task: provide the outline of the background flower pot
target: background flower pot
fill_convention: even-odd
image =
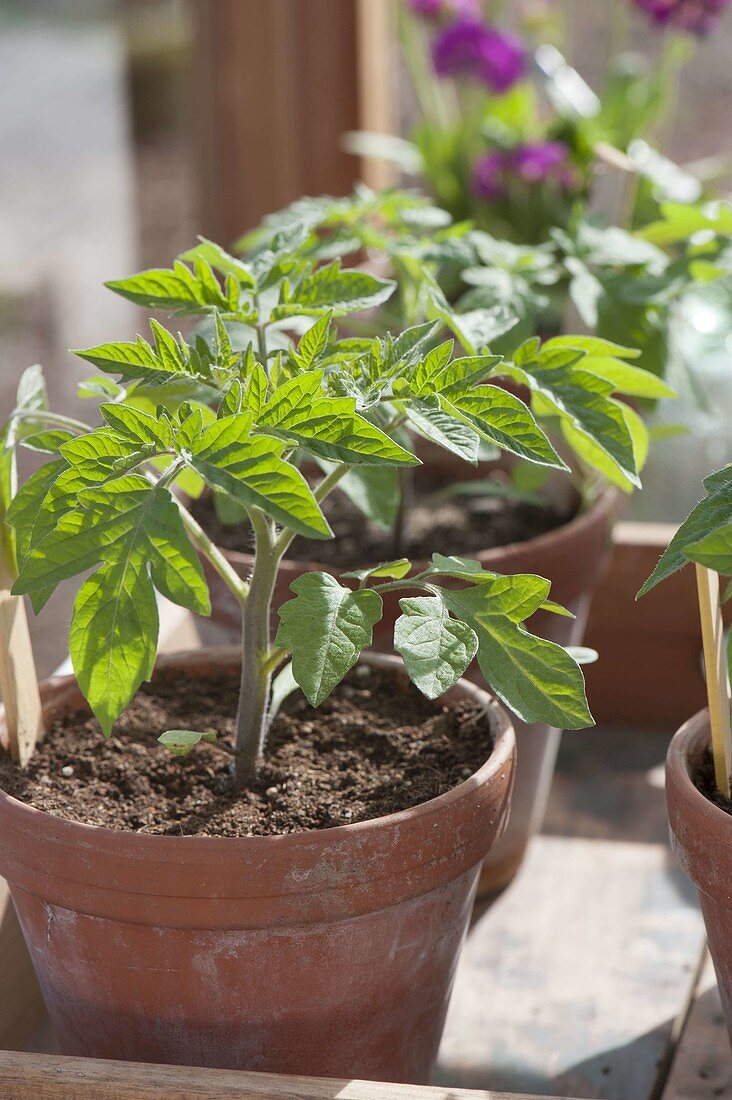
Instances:
[[[529,540],[469,555],[479,560],[488,569],[508,574],[537,573],[552,582],[552,598],[574,612],[575,620],[541,612],[531,620],[531,630],[563,645],[579,645],[583,639],[593,590],[603,570],[617,508],[618,494],[611,488],[605,489],[593,505],[559,528]],[[478,890],[479,896],[496,892],[511,881],[522,862],[529,840],[541,828],[549,795],[561,732],[541,723],[526,724],[514,718],[518,753],[518,763],[509,827],[493,847],[484,865]],[[240,616],[238,605],[216,572],[203,561],[211,594],[213,619],[221,624],[239,630]],[[332,566],[287,560],[280,567],[272,609],[291,598],[290,585],[301,573],[317,570],[338,574]],[[392,650],[393,625],[400,612],[397,594],[384,594],[384,618],[375,626],[373,644],[376,650]],[[253,559],[247,554],[223,551],[240,576],[248,576]],[[466,673],[466,677],[479,685],[485,683],[475,662]],[[565,478],[558,478],[556,491],[573,492]],[[415,563],[415,572],[424,567],[424,563]]]
[[[692,778],[710,742],[709,713],[705,709],[686,722],[675,735],[669,747],[666,763],[666,799],[673,849],[682,866],[697,887],[705,922],[709,946],[716,972],[728,1030],[732,1041],[732,817],[714,804],[697,789]]]
[[[463,681],[453,689],[452,699],[471,697],[489,706],[497,743],[489,760],[471,777],[442,796],[406,811],[364,823],[291,835],[235,838],[175,837],[116,831],[71,822],[35,809],[0,792],[1,872],[7,879],[62,1050],[75,1055],[268,1070],[281,1073],[423,1081],[428,1077],[439,1043],[459,949],[466,932],[481,860],[506,823],[513,775],[514,735],[504,710],[479,689]],[[228,648],[172,655],[158,660],[157,677],[191,677],[228,667],[236,675],[239,653]],[[72,679],[64,677],[44,684],[46,718],[78,708],[83,701]],[[405,677],[396,658],[371,654],[364,660]]]

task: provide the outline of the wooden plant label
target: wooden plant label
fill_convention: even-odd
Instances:
[[[703,649],[710,719],[712,748],[716,785],[721,793],[730,798],[730,773],[732,769],[732,729],[730,723],[730,688],[725,646],[719,587],[719,574],[697,563],[696,573],[703,644]]]
[[[13,572],[0,551],[0,695],[4,704],[9,750],[14,761],[24,768],[44,732],[42,709],[26,614],[22,597],[13,596],[10,591],[14,578]]]

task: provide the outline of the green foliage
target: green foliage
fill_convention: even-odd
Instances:
[[[243,260],[204,239],[172,266],[111,283],[113,290],[148,307],[196,316],[196,327],[184,338],[153,319],[151,341],[111,342],[78,353],[102,373],[83,387],[98,402],[100,423],[92,427],[48,411],[39,370],[25,376],[0,450],[1,530],[18,563],[17,593],[27,593],[39,610],[59,583],[88,572],[77,595],[70,628],[70,650],[77,678],[106,734],[152,668],[157,647],[159,595],[203,615],[210,607],[200,556],[205,556],[242,606],[245,624],[245,684],[238,721],[237,764],[259,744],[278,703],[295,681],[315,706],[324,700],[370,644],[386,592],[404,593],[394,643],[416,685],[432,699],[454,684],[475,656],[496,693],[523,718],[572,727],[590,723],[579,666],[563,649],[530,634],[523,623],[539,608],[563,613],[548,597],[549,584],[537,577],[499,577],[472,561],[437,555],[421,575],[405,557],[356,571],[348,577],[309,572],[293,584],[293,598],[283,605],[274,643],[269,637],[270,605],[278,565],[295,535],[321,540],[332,534],[320,506],[330,491],[344,491],[376,522],[390,527],[400,507],[399,477],[416,464],[415,435],[468,462],[504,451],[538,474],[515,473],[517,492],[536,492],[546,471],[569,468],[548,434],[560,429],[584,461],[624,484],[636,483],[643,444],[637,425],[616,394],[659,395],[664,385],[633,363],[631,349],[598,339],[527,340],[506,358],[490,348],[517,324],[507,301],[458,315],[434,277],[440,264],[466,262],[465,235],[425,201],[396,191],[377,196],[362,188],[349,200],[306,200],[268,220],[249,240]],[[230,518],[250,523],[256,539],[255,569],[245,582],[236,573],[174,494],[182,484],[195,493],[205,486]],[[415,322],[391,334],[379,323],[377,335],[343,333],[338,318],[393,301],[396,283],[342,265],[341,258],[365,246],[387,249],[399,274],[400,307],[412,311]],[[49,460],[15,493],[13,454],[20,442]],[[554,276],[544,251],[539,258],[513,253],[505,262],[549,282]],[[175,753],[185,753],[208,734],[170,730],[162,740]],[[505,387],[517,381],[529,387],[530,400]]]
[[[651,575],[640,589],[638,596],[642,596],[651,589],[684,566],[689,561],[696,561],[723,574],[729,574],[732,561],[730,550],[730,525],[732,521],[732,466],[727,466],[703,479],[706,495],[694,508],[675,534]]]

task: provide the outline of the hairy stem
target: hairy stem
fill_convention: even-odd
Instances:
[[[28,420],[35,420],[54,425],[67,428],[74,431],[86,433],[93,430],[91,426],[73,418],[60,414],[47,411],[37,410],[25,410],[22,409],[14,411],[11,415],[10,419]]]
[[[271,686],[270,645],[270,613],[279,560],[275,550],[274,524],[262,511],[252,508],[248,514],[255,536],[255,553],[254,566],[243,614],[242,663],[239,701],[236,725],[236,751],[235,780],[238,787],[249,784],[256,779],[262,759],[267,730],[267,713]]]
[[[392,538],[392,554],[395,559],[402,557],[404,552],[406,524],[413,502],[414,493],[413,474],[413,467],[401,467],[398,471],[400,494],[399,503],[394,523]]]

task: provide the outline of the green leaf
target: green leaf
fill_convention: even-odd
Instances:
[[[292,651],[292,667],[294,677],[312,706],[317,706],[326,699],[358,659],[363,649],[371,643],[373,626],[382,616],[382,601],[377,592],[369,589],[354,591],[343,586],[329,574],[314,572],[298,577],[290,587],[297,596],[280,607],[280,623],[275,643]]]
[[[466,421],[477,430],[481,438],[519,457],[543,466],[566,470],[567,466],[556,452],[529,409],[521,400],[500,387],[480,384],[462,393],[452,393],[449,398],[440,397],[443,408]]]
[[[151,677],[157,648],[159,622],[154,590],[143,561],[138,557],[120,559],[104,565],[83,583],[76,597],[69,634],[70,656],[79,686],[100,723],[105,736],[109,736],[114,722],[133,697],[141,683]]]
[[[619,359],[636,359],[642,354],[638,348],[627,347],[596,336],[574,335],[563,335],[561,336],[553,337],[544,343],[544,348],[548,350],[557,349],[568,349],[584,351],[588,356]],[[539,344],[537,343],[533,351],[538,351]]]
[[[418,459],[396,443],[387,435],[355,411],[355,399],[348,397],[330,397],[322,392],[323,371],[316,370],[299,374],[279,387],[263,407],[257,418],[257,429],[266,428],[279,436],[305,445],[310,452],[326,460],[367,465],[419,465]]]
[[[451,619],[440,596],[401,598],[400,603],[402,614],[395,623],[394,646],[403,658],[408,674],[417,687],[430,699],[437,698],[450,688],[463,674],[478,650],[478,639],[472,628],[464,622]]]
[[[251,269],[247,263],[225,251],[221,246],[204,237],[199,237],[199,243],[181,255],[180,259],[188,261],[203,260],[212,268],[227,276],[231,276],[242,286],[248,289],[254,289],[255,281]]]
[[[293,300],[275,306],[271,319],[276,320],[299,315],[319,315],[330,312],[334,317],[377,307],[392,295],[396,285],[392,280],[383,280],[365,272],[352,269],[341,269],[340,261],[336,260],[306,276],[295,290]]]
[[[528,573],[512,576],[497,576],[460,591],[443,590],[442,598],[450,611],[474,630],[478,638],[477,659],[483,675],[499,698],[527,723],[543,722],[558,728],[582,728],[592,724],[593,720],[587,705],[582,674],[576,662],[561,646],[530,634],[521,624],[547,600],[549,582]]]
[[[433,394],[442,394],[453,397],[455,393],[468,392],[471,386],[487,377],[501,360],[501,356],[495,355],[473,356],[450,359],[449,355],[454,344],[450,341],[439,347],[424,360],[416,366],[411,379],[411,386],[415,396],[425,396]]]
[[[297,361],[299,366],[304,369],[311,367],[320,355],[324,352],[329,340],[331,324],[331,314],[329,311],[316,321],[302,336],[297,346]]]
[[[607,475],[610,470],[616,471],[633,486],[640,487],[635,458],[633,439],[620,404],[612,398],[613,384],[583,368],[584,354],[573,349],[541,349],[528,361],[524,358],[521,366],[501,366],[500,371],[529,386],[533,393],[535,409],[559,415],[566,436],[573,446],[581,449],[581,455]]]
[[[163,385],[175,380],[188,380],[209,382],[209,374],[199,363],[194,364],[184,357],[182,351],[170,334],[152,319],[150,323],[155,337],[155,349],[140,336],[135,342],[123,342],[109,343],[86,349],[74,351],[76,355],[107,373],[119,375],[125,382],[142,381],[151,386]]]
[[[437,396],[431,395],[421,399],[414,398],[405,405],[405,410],[408,424],[418,435],[438,445],[473,465],[477,465],[480,437],[470,425],[447,410],[443,409]]]
[[[715,528],[698,541],[687,544],[683,550],[689,559],[721,574],[728,576],[732,575],[732,514],[727,522]]]
[[[345,578],[354,578],[362,582],[366,581],[371,578],[383,578],[400,579],[406,576],[411,568],[410,559],[401,558],[370,567],[342,573],[341,576]]]
[[[676,394],[662,379],[648,371],[621,361],[615,358],[590,355],[581,362],[584,368],[610,382],[617,393],[653,399],[676,396]]]
[[[188,755],[200,742],[216,743],[216,733],[187,730],[168,730],[159,736],[157,740],[174,755],[183,757]]]
[[[689,560],[686,551],[686,547],[697,546],[711,533],[723,528],[729,523],[732,512],[732,464],[705,478],[703,483],[708,495],[697,504],[675,534],[654,570],[638,592],[638,597],[643,596],[656,585],[684,566]]]
[[[74,438],[74,433],[64,429],[50,429],[27,436],[22,441],[22,445],[27,449],[46,454],[56,454],[63,444]]]
[[[168,450],[172,446],[173,434],[171,423],[165,416],[157,418],[131,405],[118,403],[102,403],[99,407],[103,418],[114,431],[136,443],[149,444],[162,451]]]
[[[18,563],[23,563],[30,547],[35,524],[49,490],[60,474],[67,467],[64,460],[56,460],[46,464],[32,474],[16,493],[7,510],[6,517],[8,523],[15,528]]]
[[[224,310],[229,309],[229,301],[221,290],[209,265],[199,258],[195,274],[182,262],[176,261],[172,269],[151,269],[121,280],[108,281],[105,285],[116,293],[139,305],[154,309],[177,311],[207,312],[214,307]]]
[[[306,537],[329,538],[332,533],[305,479],[293,465],[281,458],[285,445],[281,441],[268,437],[251,435],[251,418],[245,414],[221,418],[209,426],[183,455],[192,468],[198,472],[210,486],[224,491],[241,504],[260,508],[278,522]]]

